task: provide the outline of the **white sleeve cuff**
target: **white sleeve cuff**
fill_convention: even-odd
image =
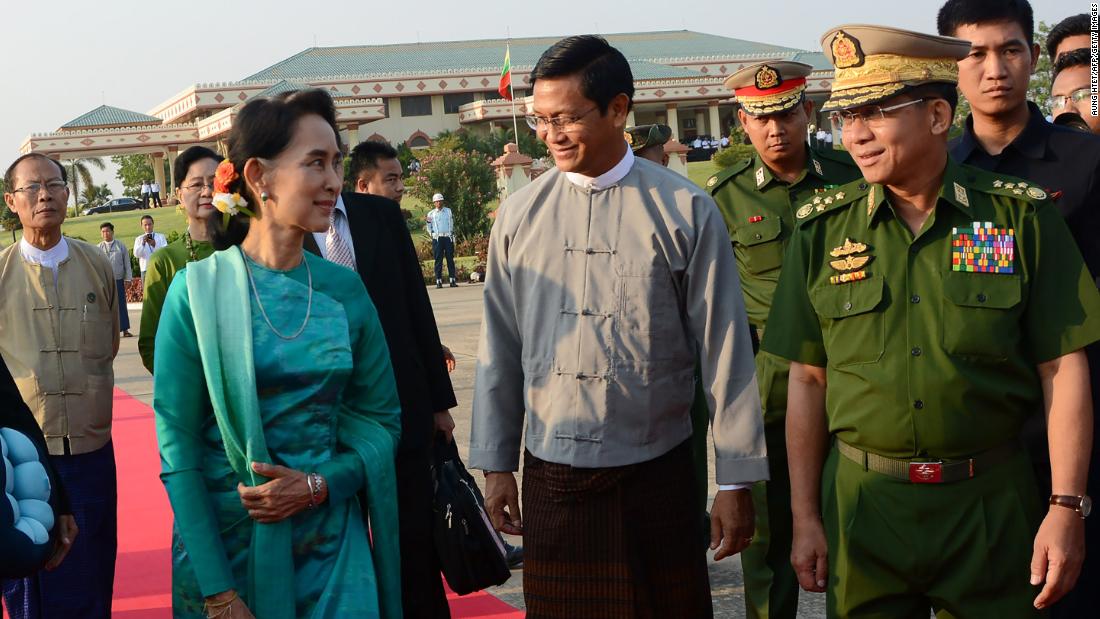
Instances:
[[[742,490],[751,488],[752,484],[718,484],[718,491]]]

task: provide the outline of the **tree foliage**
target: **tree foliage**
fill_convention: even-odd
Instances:
[[[123,195],[136,198],[140,196],[140,187],[143,181],[151,181],[155,178],[152,157],[145,154],[134,154],[130,155],[112,156],[111,160],[118,168],[116,176],[123,186]],[[170,177],[167,161],[165,159],[163,172],[165,180]],[[168,187],[162,187],[162,197],[166,196]]]
[[[421,168],[419,173],[411,177],[409,194],[429,204],[434,193],[443,193],[454,217],[455,236],[459,242],[469,240],[488,233],[490,228],[487,204],[499,196],[495,175],[487,157],[479,153],[452,148],[447,144],[437,143],[420,158]]]
[[[443,131],[435,137],[435,145],[444,148],[481,154],[491,160],[503,155],[505,144],[515,142],[515,133],[512,128],[495,130],[486,135],[475,133],[462,128],[455,131]],[[545,144],[539,140],[533,132],[521,129],[518,145],[521,153],[536,159],[544,157],[548,154]]]
[[[90,207],[95,206],[107,201],[111,198],[111,192],[108,185],[104,183],[98,186],[93,184],[86,185],[82,192],[80,200],[85,207]]]
[[[22,226],[17,215],[9,209],[5,201],[0,207],[0,225],[6,230],[19,230]],[[3,179],[0,177],[0,195],[8,191]]]
[[[79,158],[71,160],[67,163],[68,168],[67,172],[71,189],[71,194],[76,215],[79,216],[80,211],[81,190],[81,182],[86,187],[94,187],[94,181],[91,174],[90,167],[94,167],[99,170],[105,170],[105,165],[101,158],[95,157],[90,158]],[[87,200],[83,204],[88,205]]]

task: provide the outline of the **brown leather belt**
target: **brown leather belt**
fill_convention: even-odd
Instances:
[[[951,483],[971,478],[1011,458],[1019,448],[1018,442],[1010,442],[967,459],[946,461],[942,460],[929,460],[921,461],[893,459],[859,449],[838,439],[836,443],[839,451],[843,456],[869,470],[914,483]]]

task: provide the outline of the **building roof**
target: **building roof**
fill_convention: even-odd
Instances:
[[[360,76],[416,73],[435,74],[452,72],[501,71],[505,47],[510,46],[512,68],[532,68],[541,54],[562,37],[536,37],[534,38],[431,42],[426,43],[310,48],[245,78],[245,80],[307,80],[325,77],[352,75]],[[672,31],[614,34],[606,35],[607,40],[632,61],[666,62],[685,59],[772,56],[797,54],[803,50],[690,31]]]
[[[790,60],[811,65],[814,71],[833,71],[833,66],[823,52],[816,52],[806,51],[795,54]]]
[[[149,124],[161,124],[161,118],[106,105],[102,105],[60,126],[62,130],[69,129],[79,129],[87,127],[118,126],[129,126]]]
[[[312,88],[308,84],[284,80],[283,79],[250,98],[263,97],[272,97],[282,93]]]

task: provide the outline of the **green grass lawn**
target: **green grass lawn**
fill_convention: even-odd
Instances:
[[[698,162],[691,162],[687,163],[689,179],[701,187],[705,187],[705,183],[709,177],[719,171],[719,167],[714,163],[710,161],[702,161]]]
[[[143,232],[140,221],[145,214],[154,217],[155,231],[166,235],[174,230],[182,234],[186,227],[186,215],[174,207],[164,207],[155,209],[127,211],[123,212],[67,218],[62,227],[63,235],[79,238],[96,245],[101,241],[100,227],[105,221],[114,224],[116,238],[120,240],[131,250],[134,239]],[[0,244],[7,246],[13,241],[11,232],[0,233]],[[15,239],[21,238],[21,231],[15,231]]]

